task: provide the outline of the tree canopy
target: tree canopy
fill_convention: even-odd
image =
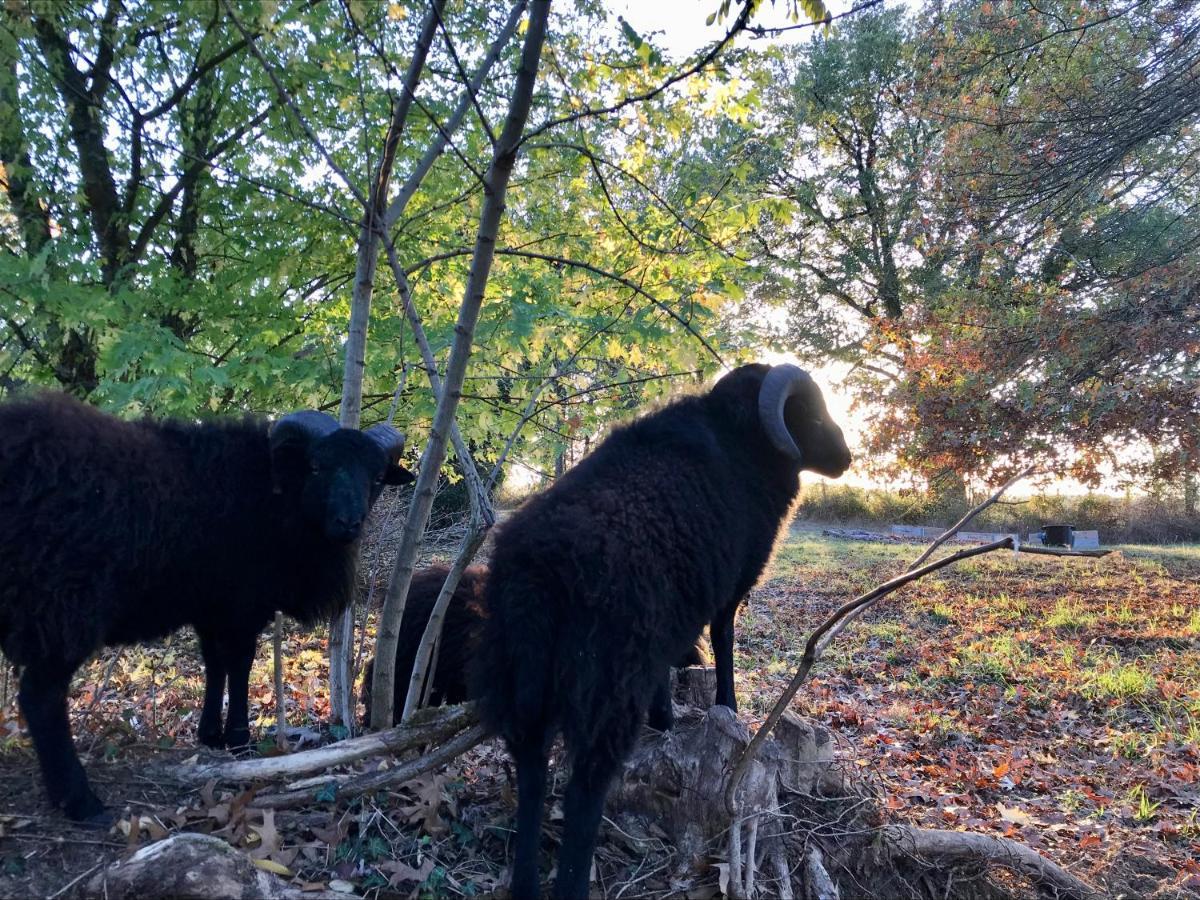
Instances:
[[[848,362],[870,426],[869,458],[879,467],[983,477],[1037,455],[1087,480],[1114,469],[1142,478],[1172,478],[1197,469],[1198,369],[1196,126],[1200,49],[1196,3],[940,2],[913,12],[870,4],[789,42],[732,41],[673,63],[657,44],[594,0],[556,9],[507,205],[458,423],[480,459],[494,458],[523,421],[518,459],[542,474],[583,449],[604,424],[679,381],[695,381],[772,343],[813,363]],[[51,384],[120,411],[182,414],[338,406],[362,212],[383,152],[395,152],[394,176],[382,189],[397,263],[407,278],[438,366],[446,359],[469,263],[486,162],[515,77],[523,1],[505,9],[454,3],[439,6],[418,91],[407,96],[404,76],[430,7],[426,2],[345,2],[81,3],[8,3],[0,26],[0,389]],[[419,435],[432,419],[435,401],[417,374],[425,368],[393,278],[375,285],[362,400],[368,422],[391,409]],[[405,125],[391,151],[385,136],[398,103]],[[462,88],[474,71],[487,73],[464,107]],[[747,11],[726,3],[711,18],[726,22]],[[792,3],[799,25],[825,11]]]

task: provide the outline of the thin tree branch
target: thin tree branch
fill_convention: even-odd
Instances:
[[[433,491],[446,451],[474,341],[474,334],[494,259],[496,238],[504,211],[506,195],[532,101],[550,9],[550,0],[532,0],[520,65],[505,120],[487,175],[485,195],[479,219],[474,253],[455,328],[455,336],[429,438],[423,454],[404,533],[391,578],[379,626],[371,719],[374,727],[385,727],[392,721],[395,668],[400,616],[411,581],[418,549],[424,537],[433,498]]]
[[[438,126],[438,132],[389,206],[384,219],[384,226],[389,232],[404,211],[426,176],[449,143],[451,137],[460,126],[478,91],[502,53],[503,49],[515,34],[529,0],[516,0],[502,29],[489,46],[471,81],[466,85],[456,107],[444,126]]]
[[[1033,474],[1037,468],[1037,464],[1032,464],[1015,474],[1003,484],[989,497],[962,516],[958,521],[932,542],[925,550],[908,568],[910,572],[919,567],[943,544],[950,539],[967,524],[983,511],[994,504],[1016,483]]]
[[[745,4],[727,33],[694,63],[653,88],[640,94],[626,96],[606,107],[596,108],[585,108],[569,115],[548,121],[532,129],[524,136],[523,141],[532,140],[548,130],[589,117],[604,116],[621,110],[628,106],[653,99],[674,85],[701,71],[708,66],[747,24],[756,4],[748,0]]]
[[[228,16],[246,41],[249,48],[275,87],[280,98],[292,113],[295,119],[312,144],[320,153],[330,168],[334,172],[363,208],[367,209],[368,201],[341,166],[335,161],[301,111],[275,71],[255,43],[256,37],[249,32],[235,14],[228,0],[221,0]]]
[[[496,255],[522,257],[585,270],[618,283],[647,300],[677,322],[689,332],[722,367],[726,365],[722,357],[690,323],[663,301],[651,294],[638,284],[620,275],[587,262],[551,254],[547,254],[516,248],[498,248],[494,251]],[[468,255],[473,252],[465,247],[431,256],[412,265],[407,270],[408,275],[435,262]]]
[[[478,101],[477,92],[469,89],[471,81],[464,68],[440,12],[437,19],[439,29],[442,35],[445,46],[453,61],[464,86],[467,86],[466,94],[470,97],[480,123],[488,137],[490,144],[494,147],[496,143],[496,136],[483,110]]]

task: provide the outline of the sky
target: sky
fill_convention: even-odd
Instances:
[[[681,58],[723,37],[741,6],[736,1],[731,4],[730,14],[724,22],[705,25],[706,18],[719,9],[721,0],[609,0],[608,6],[626,19],[634,30],[644,35],[648,32],[659,32],[654,44]],[[768,27],[790,25],[786,12],[786,0],[775,0],[767,3],[754,15],[753,24]],[[828,0],[827,5],[831,13],[836,14],[847,8],[849,4],[840,0]],[[803,40],[809,29],[789,32],[785,40]],[[754,40],[748,36],[743,36],[740,41]]]
[[[718,10],[721,0],[608,0],[609,9],[626,19],[634,30],[645,37],[653,33],[654,45],[677,59],[683,59],[724,36],[740,6],[736,0],[731,4],[731,12],[724,22],[705,25],[707,17]],[[851,411],[853,396],[841,387],[849,371],[849,364],[833,364],[812,371],[813,376],[821,386],[831,414],[842,426],[852,449],[861,448],[863,439],[862,415]],[[766,27],[784,27],[792,24],[787,17],[787,0],[768,0],[755,16],[754,23]],[[886,483],[870,477],[855,465],[839,482],[858,486],[895,487],[900,483]],[[813,29],[799,29],[788,32],[781,38],[758,39],[748,35],[739,36],[739,43],[759,40],[792,42],[807,40]],[[1085,493],[1086,487],[1069,479],[1057,479],[1042,488],[1051,492]],[[828,10],[835,15],[846,11],[855,0],[826,0]],[[761,360],[773,364],[797,361],[785,354],[767,352]],[[1120,485],[1111,478],[1102,488],[1119,493]],[[889,7],[905,3],[912,5],[912,0],[884,0]],[[1035,491],[1018,487],[1011,492],[1015,496],[1022,496]],[[806,481],[823,481],[819,476],[806,476]]]

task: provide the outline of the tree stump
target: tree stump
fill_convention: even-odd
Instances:
[[[709,706],[715,690],[715,669],[694,667],[679,671],[674,696],[683,703],[676,707],[676,726],[668,733],[647,733],[626,763],[623,778],[613,789],[608,810],[620,819],[627,834],[650,834],[657,828],[676,849],[678,862],[671,880],[675,888],[684,890],[709,870],[711,858],[725,845],[750,860],[769,859],[781,851],[780,790],[810,794],[827,788],[840,789],[841,781],[832,770],[833,751],[829,733],[821,726],[790,714],[781,721],[774,738],[766,742],[738,791],[744,818],[735,829],[724,803],[724,789],[731,769],[751,739],[747,726],[726,706]]]

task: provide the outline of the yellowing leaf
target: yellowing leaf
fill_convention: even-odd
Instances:
[[[387,13],[389,20],[396,21],[403,21],[407,16],[407,10],[398,3],[389,3]]]
[[[1032,816],[1015,807],[1007,807],[1001,803],[997,803],[996,807],[1001,820],[1020,825],[1031,825],[1035,822]]]
[[[292,877],[292,872],[286,867],[279,863],[269,859],[252,859],[254,865],[263,870],[285,877]]]

